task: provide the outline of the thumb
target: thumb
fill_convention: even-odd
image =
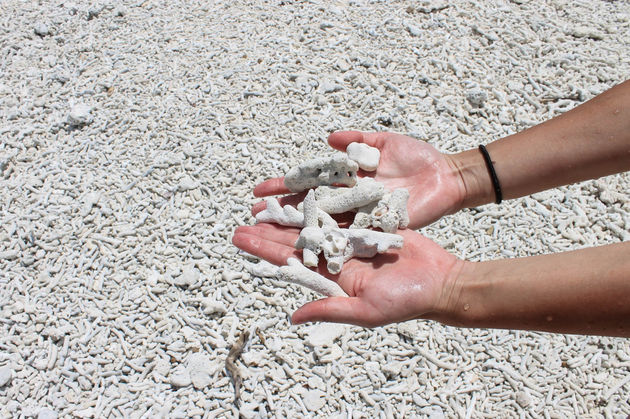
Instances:
[[[318,321],[338,323],[345,323],[368,327],[374,327],[380,325],[374,314],[375,312],[373,308],[367,306],[366,303],[357,297],[330,297],[307,303],[295,311],[291,319],[292,324],[301,324],[307,322],[314,322]]]

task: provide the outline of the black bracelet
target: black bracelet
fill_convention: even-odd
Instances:
[[[479,148],[483,156],[491,178],[496,198],[496,204],[500,204],[502,201],[502,193],[500,184],[490,156],[484,145],[480,145]]]

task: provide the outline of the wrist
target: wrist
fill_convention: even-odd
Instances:
[[[455,172],[459,180],[461,201],[458,209],[474,207],[490,203],[495,202],[495,194],[491,178],[483,156],[478,149],[472,149],[462,152],[446,156],[450,166]]]
[[[444,324],[460,327],[474,327],[484,323],[487,305],[484,301],[484,296],[486,296],[491,285],[490,276],[486,269],[486,264],[482,262],[459,261],[459,266],[454,270],[446,282],[436,310],[439,314],[435,319]]]

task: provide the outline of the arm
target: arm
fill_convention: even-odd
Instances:
[[[445,323],[457,326],[520,329],[567,333],[630,337],[630,243],[624,242],[605,246],[549,255],[475,263],[465,263],[456,278],[444,287],[437,319]]]
[[[553,187],[630,170],[630,81],[626,81],[580,106],[549,121],[514,135],[495,141],[487,146],[500,182],[505,200],[515,198]],[[349,143],[362,142],[380,150],[381,160],[374,177],[389,189],[406,188],[410,193],[408,208],[411,228],[419,228],[462,208],[478,206],[495,201],[494,191],[488,170],[479,149],[474,149],[452,155],[441,153],[427,143],[398,134],[384,132],[370,133],[348,131],[331,133],[328,143],[337,150],[344,151]],[[253,190],[257,197],[289,193],[281,177],[264,181]],[[279,199],[282,205],[294,205],[302,200],[303,196],[287,196]],[[255,214],[265,208],[265,202],[260,202],[251,210]]]
[[[550,188],[630,170],[630,81],[626,81],[566,113],[546,122],[489,144],[487,148],[498,176],[505,199],[516,198]],[[476,149],[450,156],[452,164],[460,174],[463,190],[461,208],[471,207],[493,202],[495,198],[489,174],[481,153]]]
[[[293,324],[316,321],[337,322],[372,327],[414,319],[429,319],[460,327],[503,328],[630,337],[630,246],[628,242],[550,255],[482,262],[468,262],[458,259],[430,240],[413,231],[399,230],[404,239],[404,248],[389,251],[370,259],[350,259],[339,275],[330,275],[322,264],[317,270],[339,284],[350,297],[329,297],[307,303],[292,315]],[[232,242],[244,251],[283,266],[290,257],[301,257],[294,245],[300,230],[261,223],[255,226],[245,226],[237,228]]]

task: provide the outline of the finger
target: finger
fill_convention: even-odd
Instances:
[[[261,183],[255,187],[253,192],[254,196],[259,197],[274,195],[287,194],[291,192],[284,184],[284,177],[276,178],[269,179]]]
[[[243,233],[252,235],[256,235],[264,239],[280,244],[293,247],[298,238],[300,230],[296,228],[290,227],[280,226],[276,224],[264,223],[260,223],[253,226],[242,226],[238,227],[234,234]]]
[[[277,198],[279,204],[283,207],[286,205],[296,206],[303,201],[306,195],[306,192],[293,195],[285,196]],[[261,211],[267,208],[267,202],[263,201],[254,204],[251,211],[254,216]]]
[[[374,327],[378,324],[372,313],[374,309],[370,309],[359,297],[329,297],[308,303],[295,311],[291,318],[292,324],[301,324],[307,322],[314,322],[318,321],[340,323],[345,323],[368,327]]]
[[[237,231],[232,238],[232,243],[237,247],[248,253],[266,260],[276,265],[286,265],[287,259],[291,257],[301,259],[301,253],[297,251],[291,246],[289,246],[265,239],[256,234],[252,234]]]
[[[345,151],[349,143],[356,142],[364,143],[372,147],[376,147],[380,150],[384,144],[384,138],[383,133],[371,133],[356,131],[338,131],[329,135],[328,140],[329,145],[334,148],[341,151]]]

